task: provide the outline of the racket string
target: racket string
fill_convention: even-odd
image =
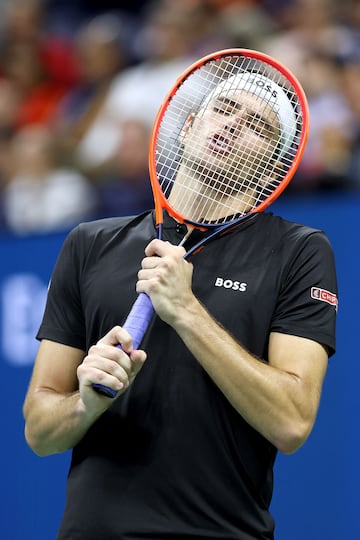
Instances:
[[[170,101],[160,125],[156,146],[157,175],[163,195],[175,210],[197,222],[219,220],[225,215],[246,214],[267,199],[279,187],[292,165],[298,149],[299,137],[302,127],[298,96],[282,72],[258,59],[239,56],[214,60],[196,70],[184,81]],[[225,101],[222,125],[214,125],[213,138],[204,141],[202,127],[209,117],[216,114],[210,110],[218,96]],[[268,80],[282,88],[286,101],[290,103],[291,111],[288,118],[282,113],[280,106],[268,91],[261,86]],[[239,103],[231,97],[231,93],[240,92],[240,97],[251,89],[254,97],[246,100],[245,109],[253,109],[243,115],[236,126],[228,127],[238,112]],[[252,141],[257,134],[261,140],[258,148],[252,144],[245,144],[245,137]],[[244,73],[248,79],[247,84],[232,85],[232,79],[241,81]],[[296,134],[293,133],[294,116],[296,119]],[[196,123],[197,135],[192,129],[192,122]]]

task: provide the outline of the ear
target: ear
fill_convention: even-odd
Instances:
[[[192,126],[195,118],[195,113],[190,113],[185,121],[185,122],[180,132],[179,137],[179,142],[182,144],[186,143],[185,142],[187,133],[188,133]]]

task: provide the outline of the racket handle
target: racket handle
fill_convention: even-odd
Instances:
[[[124,329],[129,333],[132,338],[133,349],[137,349],[139,346],[148,328],[154,314],[154,309],[151,301],[148,295],[144,293],[140,293],[133,305],[129,314],[123,326]]]
[[[154,309],[149,296],[144,293],[140,293],[133,305],[129,314],[123,326],[123,328],[132,336],[133,349],[137,349],[139,346],[148,328],[154,313]],[[98,393],[110,398],[115,398],[117,394],[117,391],[111,388],[98,383],[93,383],[92,388]],[[122,348],[119,344],[118,348]]]

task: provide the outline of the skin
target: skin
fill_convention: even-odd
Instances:
[[[221,326],[198,300],[192,290],[192,264],[184,259],[184,248],[159,240],[153,240],[148,245],[138,274],[137,291],[146,293],[150,296],[158,316],[175,330],[188,348],[238,412],[259,432],[284,453],[293,453],[305,442],[313,426],[317,413],[328,357],[326,349],[319,343],[295,336],[272,332],[269,339],[268,364],[254,357]],[[135,379],[146,359],[145,351],[133,349],[130,335],[117,325],[87,352],[46,340],[41,342],[35,363],[33,374],[24,405],[25,433],[28,444],[39,456],[62,452],[76,445],[95,421],[114,401],[93,392],[92,383],[100,383],[119,391],[120,396]],[[270,159],[279,137],[278,125],[273,111],[267,109],[260,131],[252,128],[248,121],[249,109],[253,115],[254,102],[250,96],[244,108],[230,115],[214,109],[200,119],[190,119],[183,132],[185,158],[190,154],[193,136],[201,137],[204,144],[199,159],[209,152],[209,133],[232,131],[231,151],[241,152],[245,137],[254,151],[261,146],[267,155],[261,159]],[[211,166],[215,172],[225,166],[228,154],[210,151]],[[186,159],[179,172],[179,179],[189,167]],[[237,204],[245,207],[248,203],[240,197]],[[272,126],[272,130],[264,131],[265,124]],[[172,196],[180,198],[180,190]],[[119,343],[123,349],[116,348]]]
[[[220,95],[210,101],[209,106],[189,116],[183,128],[180,138],[183,149],[182,161],[169,200],[172,207],[195,222],[203,218],[211,221],[238,213],[247,213],[254,204],[255,190],[253,186],[254,171],[261,171],[262,175],[258,183],[263,186],[269,183],[281,169],[281,164],[273,158],[280,136],[278,117],[271,106],[264,100],[241,90],[230,95]]]

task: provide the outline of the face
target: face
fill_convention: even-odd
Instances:
[[[183,128],[179,138],[183,148],[183,153],[176,179],[171,189],[170,202],[173,208],[194,221],[216,221],[230,216],[248,213],[256,204],[263,188],[273,181],[279,171],[279,165],[276,158],[280,135],[279,119],[273,109],[266,101],[243,90],[230,94],[220,94],[214,97],[194,115],[190,115]]]
[[[245,184],[255,178],[257,182],[266,183],[268,180],[269,163],[275,161],[275,150],[278,144],[280,136],[279,120],[272,107],[264,100],[245,91],[240,90],[231,95],[220,95],[212,99],[206,108],[202,108],[197,114],[190,117],[184,127],[181,138],[183,145],[183,160],[186,165],[201,174],[214,178],[218,175],[222,182],[241,182]]]

